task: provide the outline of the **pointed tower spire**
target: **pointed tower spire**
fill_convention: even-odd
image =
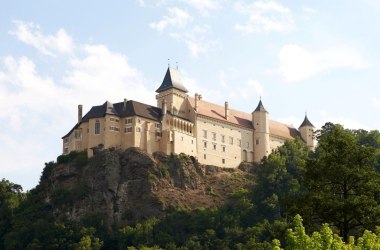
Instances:
[[[268,113],[264,107],[260,96],[260,100],[258,105],[254,111],[255,112],[264,112]]]
[[[305,112],[305,116],[304,120],[300,126],[300,128],[306,126],[310,126],[314,128],[314,126],[309,120],[306,113]]]
[[[158,93],[168,89],[173,88],[180,90],[186,93],[189,91],[183,86],[178,70],[170,67],[168,67],[168,68],[163,81],[161,85],[156,91]]]

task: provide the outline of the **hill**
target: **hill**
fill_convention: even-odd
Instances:
[[[124,151],[118,150],[104,150],[88,160],[84,153],[73,153],[69,155],[59,157],[57,163],[48,165],[40,184],[43,200],[51,208],[56,219],[64,218],[76,221],[95,215],[104,219],[107,229],[111,232],[115,229],[152,217],[161,217],[168,213],[178,210],[191,210],[202,207],[207,208],[228,203],[230,194],[238,188],[251,186],[250,174],[236,169],[223,169],[211,166],[202,166],[193,158],[183,154],[177,155],[167,155],[158,152],[151,156],[136,148],[130,148]]]

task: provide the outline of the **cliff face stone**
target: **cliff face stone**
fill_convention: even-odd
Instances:
[[[45,200],[52,208],[57,219],[63,217],[79,221],[88,217],[97,216],[101,218],[110,231],[133,222],[150,217],[160,217],[176,209],[191,209],[202,207],[218,206],[228,201],[229,194],[235,189],[249,185],[249,174],[236,170],[224,171],[220,169],[213,171],[206,171],[209,167],[202,166],[194,159],[185,155],[172,155],[168,156],[162,153],[154,153],[153,157],[136,148],[130,148],[125,151],[113,150],[105,150],[86,161],[73,160],[66,163],[56,164],[46,179],[41,183],[45,191]]]

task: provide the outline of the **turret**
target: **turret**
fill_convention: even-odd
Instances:
[[[252,122],[254,129],[253,139],[254,155],[254,162],[260,162],[263,157],[269,155],[270,151],[269,128],[269,113],[265,109],[263,105],[261,99],[256,109],[252,113]]]
[[[162,82],[160,86],[156,91],[158,94],[156,95],[157,103],[157,107],[162,107],[163,100],[165,100],[168,106],[167,108],[172,114],[184,117],[186,116],[186,110],[185,101],[187,97],[187,89],[183,86],[178,70],[173,68],[169,67]]]
[[[309,120],[306,114],[304,120],[300,126],[299,129],[300,135],[301,133],[301,138],[305,141],[306,145],[311,149],[314,149],[314,127],[312,123]]]

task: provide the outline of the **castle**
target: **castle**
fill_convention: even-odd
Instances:
[[[82,116],[82,105],[78,105],[78,122],[63,138],[63,153],[66,154],[74,150],[78,151],[87,150],[89,156],[93,156],[93,150],[100,147],[105,148],[115,147],[125,149],[131,147],[138,147],[150,154],[156,151],[167,153],[184,153],[196,157],[200,163],[224,167],[236,167],[242,162],[257,162],[288,140],[293,140],[298,136],[302,138],[308,147],[313,148],[314,144],[313,134],[314,127],[306,116],[299,129],[269,119],[269,115],[260,99],[256,108],[251,114],[231,109],[226,101],[224,105],[219,105],[203,100],[201,95],[197,94],[193,97],[187,95],[187,90],[182,83],[178,70],[169,67],[162,83],[156,91],[157,107],[126,99],[122,102],[112,104],[108,101],[99,106],[93,106],[87,114]]]

